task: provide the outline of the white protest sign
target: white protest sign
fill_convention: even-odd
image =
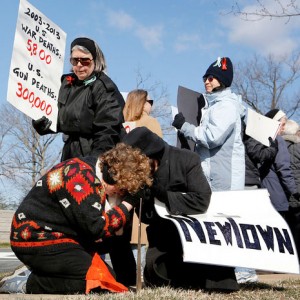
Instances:
[[[8,101],[18,109],[33,119],[38,119],[44,115],[52,121],[51,130],[56,131],[58,106],[57,105],[58,92],[60,85],[60,80],[63,70],[66,39],[66,34],[61,29],[27,1],[21,0],[20,2],[11,63],[9,76],[7,96]]]
[[[179,215],[170,215],[163,204],[156,200],[155,205],[158,214],[162,217],[171,220],[176,226],[180,234],[185,262],[192,262],[219,265],[238,267],[243,267],[278,272],[299,274],[299,263],[296,249],[290,229],[285,221],[272,205],[268,193],[266,189],[214,192],[213,191],[210,206],[205,214],[183,216]]]
[[[268,139],[270,136],[273,140],[276,138],[278,131],[280,127],[280,122],[277,121],[269,118],[258,113],[248,108],[247,113],[247,117],[246,134],[252,137],[253,138],[266,146],[267,146],[271,145]]]
[[[136,128],[136,122],[134,121],[130,122],[125,122],[122,124],[125,129],[126,133],[128,133],[132,130]]]

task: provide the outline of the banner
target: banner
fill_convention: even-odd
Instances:
[[[27,1],[21,0],[20,2],[11,63],[9,75],[7,97],[8,101],[18,109],[33,119],[37,119],[45,116],[52,121],[51,129],[56,132],[57,120],[57,101],[60,84],[60,80],[63,70],[66,39],[66,34],[61,29]]]
[[[156,200],[155,205],[158,214],[163,218],[168,219],[175,224],[180,234],[183,250],[185,262],[192,262],[227,266],[252,268],[257,270],[261,270],[285,273],[292,273],[299,274],[299,263],[296,249],[290,229],[285,221],[272,205],[268,193],[266,189],[214,192],[213,191],[210,206],[205,214],[183,216],[179,215],[170,215],[167,211],[163,203]]]

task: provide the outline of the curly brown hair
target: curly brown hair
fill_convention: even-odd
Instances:
[[[100,168],[103,173],[103,165],[108,164],[110,176],[116,181],[116,186],[121,190],[127,191],[132,194],[136,193],[139,189],[145,186],[152,186],[151,169],[150,162],[149,158],[145,155],[138,149],[130,146],[123,143],[119,143],[112,149],[108,151],[101,155],[100,162]]]

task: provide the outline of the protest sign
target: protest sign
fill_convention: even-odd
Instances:
[[[66,39],[66,34],[61,29],[27,1],[21,0],[20,2],[12,56],[8,83],[7,100],[18,109],[33,119],[37,119],[43,116],[45,116],[52,121],[51,129],[56,132],[57,120],[57,101],[60,84],[60,79],[63,72],[63,68]]]
[[[287,273],[292,273],[299,274],[299,263],[296,249],[290,229],[285,221],[272,205],[268,193],[266,189],[214,192],[213,191],[210,204],[206,213],[197,215],[170,215],[167,211],[163,203],[156,200],[155,207],[158,214],[163,218],[168,219],[176,225],[181,239],[183,249],[184,261],[217,265],[253,268],[253,269]]]
[[[134,121],[130,122],[125,122],[122,124],[125,129],[126,133],[128,133],[135,128],[136,128],[136,122]]]
[[[198,126],[201,119],[201,110],[205,105],[205,101],[202,94],[198,92],[192,90],[178,85],[177,101],[178,111],[183,113],[186,121],[193,125]],[[186,148],[194,151],[194,145],[195,145],[194,141],[190,140],[186,140],[186,139],[182,134],[178,134],[177,147],[182,148]]]
[[[280,127],[280,122],[277,121],[269,118],[258,113],[248,108],[247,113],[247,115],[246,134],[252,137],[253,138],[266,146],[267,146],[271,145],[268,139],[270,136],[273,140],[276,138],[278,131]]]

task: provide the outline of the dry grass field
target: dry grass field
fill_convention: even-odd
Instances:
[[[56,299],[63,300],[98,300],[131,299],[152,300],[156,299],[175,300],[182,300],[180,299],[189,300],[195,299],[204,300],[269,300],[296,300],[300,299],[300,279],[290,279],[286,280],[278,280],[270,283],[260,282],[253,284],[243,284],[238,292],[226,294],[213,292],[210,293],[199,290],[200,291],[190,290],[176,290],[165,287],[165,288],[150,289],[146,288],[139,291],[140,292],[131,291],[126,293],[118,294],[104,293],[106,294],[74,295],[32,295],[12,294],[8,295],[0,294],[0,299],[17,300],[33,300],[37,299],[46,300],[52,300]]]

